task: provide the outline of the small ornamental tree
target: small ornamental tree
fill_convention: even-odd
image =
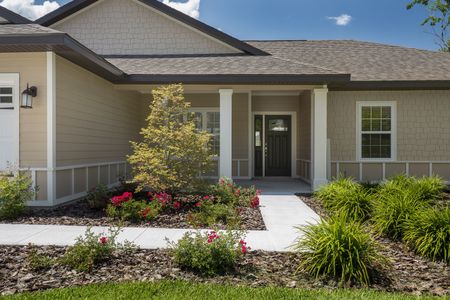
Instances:
[[[199,176],[210,170],[212,159],[212,154],[208,146],[211,134],[197,130],[193,119],[189,115],[190,104],[184,101],[183,88],[181,84],[161,86],[160,88],[153,90],[153,101],[150,107],[150,113],[147,119],[147,126],[141,130],[142,142],[132,142],[133,154],[127,158],[134,169],[134,180],[138,185],[138,190],[145,188],[150,188],[156,191],[164,191],[173,192],[194,190],[200,187],[203,182]]]

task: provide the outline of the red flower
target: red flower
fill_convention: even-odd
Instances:
[[[132,199],[133,197],[133,193],[129,192],[124,192],[122,196],[123,200],[123,202],[126,202]]]
[[[250,204],[252,208],[256,208],[260,205],[260,201],[258,196],[256,196],[251,200]]]
[[[99,243],[103,244],[103,245],[107,243],[108,243],[108,237],[100,237],[99,239]]]
[[[180,209],[181,205],[181,202],[178,201],[174,203],[173,206],[175,209]]]
[[[241,239],[239,242],[239,243],[241,247],[241,251],[244,255],[247,254],[250,249],[250,247],[248,247],[246,242],[245,241]]]
[[[203,201],[204,200],[206,201],[210,199],[210,196],[207,195],[203,197]]]
[[[202,202],[198,201],[200,202],[195,203],[196,208],[197,207],[201,207],[202,206]]]
[[[147,218],[147,217],[151,211],[150,207],[146,207],[146,208],[140,211],[139,214],[142,218]]]
[[[220,236],[214,231],[212,231],[208,236],[207,242],[210,244],[211,243],[216,239],[220,238]]]
[[[241,194],[240,188],[239,190],[238,188],[235,192],[235,195],[238,196]]]
[[[116,196],[112,198],[111,201],[113,206],[119,206],[122,202],[122,197],[120,196]]]

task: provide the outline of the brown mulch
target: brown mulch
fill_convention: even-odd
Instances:
[[[0,246],[0,295],[21,292],[99,283],[131,281],[153,281],[167,279],[191,280],[197,282],[208,282],[212,283],[255,286],[274,286],[311,289],[320,288],[334,289],[340,287],[332,280],[318,280],[302,272],[294,274],[300,258],[295,254],[258,251],[250,252],[239,266],[235,273],[216,277],[203,277],[187,270],[180,269],[173,263],[168,250],[138,250],[133,253],[115,257],[111,260],[100,265],[90,272],[77,272],[65,266],[54,264],[50,269],[41,271],[32,271],[26,261],[28,246]],[[379,278],[371,287],[376,290],[402,292],[417,294],[428,294],[443,295],[449,292],[450,281],[448,270],[441,264],[424,263],[416,258],[407,255],[399,265]],[[43,253],[54,259],[61,258],[67,248],[52,246],[37,247],[39,253]],[[391,251],[398,252],[397,248],[393,247]]]
[[[383,271],[383,276],[391,281],[388,285],[396,290],[417,294],[431,293],[438,295],[450,294],[450,265],[443,262],[434,262],[419,256],[410,250],[403,242],[394,241],[386,237],[376,236],[375,239],[380,243],[383,248],[380,252],[391,261],[390,268]],[[326,217],[327,213],[318,200],[311,196],[299,195],[297,196],[322,217]]]
[[[25,215],[13,220],[0,222],[0,223],[21,224],[58,225],[100,226],[117,226],[118,222],[112,219],[107,217],[104,210],[97,210],[91,209],[84,200],[54,208],[42,209],[33,209],[28,211]],[[189,210],[181,210],[177,212],[163,212],[150,222],[132,223],[121,224],[121,226],[144,227],[169,228],[185,228],[192,229],[194,228],[188,221]],[[265,225],[260,210],[247,207],[241,207],[239,213],[242,218],[242,230],[266,230]],[[226,226],[222,225],[217,229],[226,229]]]

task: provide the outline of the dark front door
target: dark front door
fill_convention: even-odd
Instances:
[[[291,176],[291,116],[284,116],[267,115],[265,118],[265,176]]]

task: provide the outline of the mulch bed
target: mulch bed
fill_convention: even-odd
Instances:
[[[235,273],[227,275],[214,277],[203,277],[189,271],[178,268],[172,261],[168,250],[139,250],[128,255],[119,256],[96,267],[93,271],[85,273],[74,271],[67,267],[57,264],[45,271],[32,271],[28,266],[26,260],[28,250],[26,246],[0,246],[0,294],[9,294],[21,292],[99,283],[131,281],[153,281],[165,279],[176,279],[225,284],[256,286],[275,286],[312,289],[317,288],[335,289],[339,287],[334,281],[317,280],[308,275],[301,272],[294,274],[300,258],[293,253],[282,253],[255,251],[246,256]],[[441,264],[424,263],[418,259],[405,254],[404,263],[386,274],[390,280],[382,277],[370,287],[377,290],[403,292],[418,294],[429,294],[442,295],[449,292],[450,280],[448,270]],[[40,253],[44,253],[55,259],[60,257],[65,253],[66,247],[46,246],[37,248]],[[399,251],[396,246],[391,251]]]
[[[92,210],[83,200],[70,204],[54,208],[42,209],[33,209],[29,211],[23,216],[11,221],[4,221],[0,223],[21,224],[60,225],[100,226],[116,226],[118,222],[110,218],[108,218],[103,210]],[[188,221],[189,210],[182,210],[176,213],[162,213],[150,222],[134,223],[128,223],[122,224],[122,226],[143,227],[172,228],[185,228],[192,229],[194,228]],[[239,213],[242,219],[242,230],[266,230],[265,225],[260,210],[247,207],[241,207]],[[226,226],[218,226],[218,229],[226,229]]]
[[[442,295],[446,294],[450,295],[450,266],[442,262],[433,262],[417,255],[401,242],[397,242],[385,237],[374,237],[383,247],[382,254],[391,260],[391,268],[384,271],[383,276],[390,281],[389,288],[396,290],[418,294],[429,293],[437,295]],[[327,217],[326,211],[316,199],[310,196],[298,195],[298,197],[322,217]]]

